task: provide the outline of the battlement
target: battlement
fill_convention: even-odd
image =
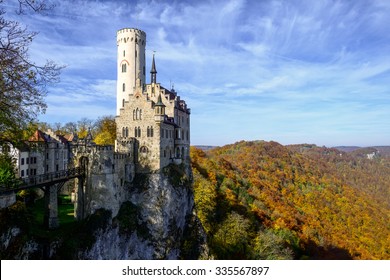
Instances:
[[[123,28],[117,31],[117,35],[125,33],[134,33],[139,35],[144,36],[146,37],[146,33],[143,31],[139,29],[135,28]]]
[[[123,159],[132,158],[132,157],[131,153],[114,153],[114,159]]]
[[[132,28],[126,28],[119,30],[117,33],[117,44],[124,43],[132,42],[139,43],[143,45],[147,44],[146,43],[146,33],[143,31],[138,29]]]

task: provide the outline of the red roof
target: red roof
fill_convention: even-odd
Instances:
[[[39,130],[36,130],[35,132],[29,139],[30,142],[47,142],[48,138],[47,140],[47,135],[43,132]]]

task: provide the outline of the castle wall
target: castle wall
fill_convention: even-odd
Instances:
[[[114,217],[118,212],[121,204],[128,199],[128,187],[135,177],[134,156],[130,153],[116,153],[113,146],[91,146],[75,145],[73,149],[75,164],[79,165],[78,163],[82,157],[88,158],[88,162],[86,180],[83,186],[75,185],[76,192],[78,196],[76,199],[76,215],[79,207],[83,209],[84,216],[94,213],[98,208],[104,208],[112,211]],[[82,192],[78,189],[81,187],[83,188]]]

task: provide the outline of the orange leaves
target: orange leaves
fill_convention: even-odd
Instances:
[[[390,165],[383,164],[383,160],[376,162],[356,159],[349,155],[340,153],[334,149],[320,148],[313,145],[286,147],[274,142],[240,142],[206,152],[193,151],[193,167],[198,168],[208,182],[215,187],[219,200],[219,213],[228,212],[234,209],[241,209],[242,214],[245,208],[261,225],[274,230],[285,230],[293,232],[297,237],[305,241],[300,245],[307,254],[315,252],[317,258],[323,258],[339,256],[357,258],[390,259],[390,227],[388,222],[390,218],[389,201],[390,185]],[[380,190],[383,196],[377,195]]]

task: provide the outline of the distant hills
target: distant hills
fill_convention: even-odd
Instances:
[[[390,147],[345,147],[329,148],[308,144],[284,146],[276,142],[256,141],[241,141],[233,144],[220,147],[202,146],[201,148],[191,147],[191,156],[194,181],[194,196],[197,214],[207,235],[207,241],[214,259],[390,259],[390,159],[389,155]]]
[[[337,147],[332,147],[334,148],[341,151],[349,153],[351,152],[355,152],[357,154],[362,153],[371,153],[375,151],[375,150],[379,152],[380,155],[386,157],[390,157],[390,146],[375,146],[369,147],[349,146],[335,146]],[[195,147],[204,151],[208,151],[215,148],[219,147],[220,146],[202,145],[195,145]]]
[[[349,146],[336,146],[338,147],[333,147],[341,151],[348,152],[348,153],[353,152],[357,154],[362,153],[360,154],[369,153],[375,152],[375,149],[381,156],[386,157],[390,157],[390,146],[377,146],[367,147]]]

